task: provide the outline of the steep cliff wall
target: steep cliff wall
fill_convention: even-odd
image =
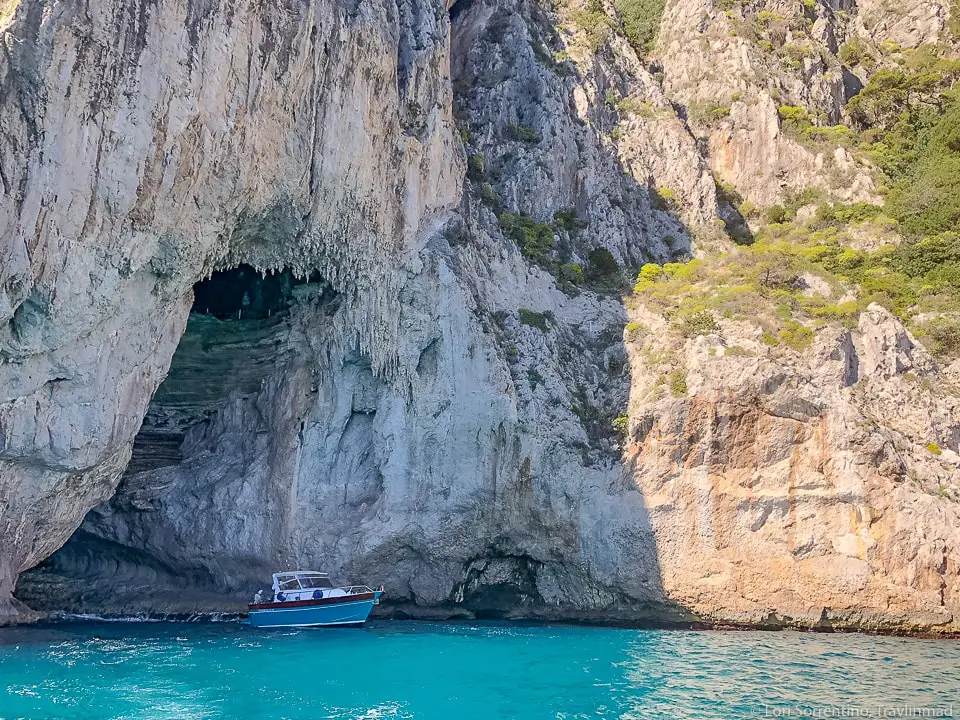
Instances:
[[[619,4],[482,0],[298,4],[266,9],[250,2],[160,2],[91,9],[22,0],[7,31],[1,114],[4,239],[0,439],[0,603],[23,571],[16,596],[36,608],[120,612],[237,610],[278,566],[319,566],[347,579],[385,584],[393,613],[739,623],[960,631],[957,594],[958,405],[953,375],[935,362],[899,320],[832,275],[768,270],[747,311],[679,303],[738,242],[764,230],[746,204],[769,206],[811,186],[832,199],[879,201],[875,168],[860,154],[788,129],[780,105],[800,108],[832,127],[865,80],[837,58],[846,32],[880,43],[886,30],[917,46],[946,27],[940,9],[862,25],[829,6],[717,8],[681,0],[667,3],[652,58],[620,31]],[[874,244],[897,232],[882,223],[848,230]],[[800,298],[819,294],[828,321],[802,314]],[[700,256],[685,284],[666,280],[692,253]],[[763,17],[748,45],[734,23]],[[811,216],[818,208],[794,202],[793,216]],[[720,276],[735,295],[744,283]]]
[[[708,334],[686,339],[659,316],[637,308],[634,323],[646,323],[631,344],[635,378],[632,396],[628,450],[650,514],[666,594],[700,616],[750,624],[795,624],[911,630],[954,629],[960,601],[958,470],[960,459],[953,450],[931,452],[931,441],[954,447],[960,430],[960,403],[948,380],[896,319],[873,305],[854,328],[825,328],[803,352],[763,342],[763,327],[749,321],[723,320]]]
[[[267,11],[258,3],[20,3],[4,35],[0,225],[3,229],[0,306],[3,318],[0,423],[0,538],[0,597],[9,598],[16,575],[52,553],[75,529],[87,509],[110,496],[130,454],[130,447],[151,396],[166,371],[189,312],[191,285],[217,267],[246,262],[259,268],[291,268],[302,275],[316,269],[347,298],[348,336],[368,353],[377,370],[396,367],[399,309],[394,272],[415,254],[435,213],[456,202],[462,167],[451,120],[445,16],[431,3],[398,8],[392,3],[291,3]]]
[[[404,612],[468,612],[575,617],[682,618],[659,590],[659,575],[641,498],[626,480],[611,422],[626,405],[629,383],[622,340],[624,309],[617,295],[624,279],[619,266],[687,253],[690,238],[673,212],[652,206],[648,179],[623,169],[615,151],[569,98],[583,82],[572,76],[564,81],[537,60],[528,37],[544,27],[505,6],[476,4],[456,19],[454,81],[476,91],[458,98],[458,112],[469,115],[469,155],[485,154],[483,177],[470,181],[458,216],[437,224],[429,241],[384,280],[395,293],[394,364],[377,367],[370,348],[356,342],[358,318],[335,281],[336,301],[311,300],[310,285],[300,286],[286,314],[254,327],[251,320],[211,318],[196,306],[168,377],[152,405],[137,447],[148,451],[164,423],[183,439],[174,457],[144,462],[137,455],[115,498],[90,514],[77,537],[42,570],[21,583],[19,594],[39,605],[133,611],[237,608],[277,565],[319,565],[339,574],[391,585],[391,602]],[[258,384],[197,393],[235,371],[236,358],[220,349],[238,343],[248,346],[252,365],[262,344],[275,347],[274,367],[263,367]],[[551,220],[545,256],[533,264],[505,229],[504,212],[541,234]],[[576,284],[553,275],[561,260],[582,275]],[[499,65],[499,84],[484,90],[485,61]],[[498,39],[489,34],[500,20],[510,28]],[[590,259],[601,248],[611,267]],[[695,173],[704,173],[701,159],[693,153]]]

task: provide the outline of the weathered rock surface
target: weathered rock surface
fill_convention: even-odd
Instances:
[[[39,606],[119,611],[217,609],[241,606],[275,567],[316,564],[343,576],[388,584],[392,603],[408,614],[435,607],[447,612],[664,620],[686,617],[659,593],[657,565],[640,495],[627,486],[610,422],[625,405],[629,386],[621,337],[625,311],[617,298],[588,291],[562,292],[551,275],[526,261],[499,229],[496,215],[470,192],[454,218],[386,279],[397,294],[392,366],[376,367],[370,349],[355,342],[357,317],[342,288],[333,303],[311,298],[310,285],[300,286],[287,315],[267,321],[216,319],[194,314],[137,442],[152,462],[135,459],[115,498],[89,515],[80,534],[42,570],[25,579],[18,593]],[[473,140],[493,172],[501,161],[518,163],[490,180],[511,209],[548,220],[560,209],[578,211],[577,231],[565,233],[571,260],[586,264],[590,248],[604,247],[624,264],[666,258],[689,247],[683,226],[672,213],[652,208],[646,175],[638,182],[568,100],[575,82],[557,86],[555,73],[538,62],[530,45],[505,35],[502,46],[516,54],[507,65],[479,32],[500,18],[522,37],[538,28],[503,6],[478,4],[457,19],[457,55],[488,59],[454,66],[454,80],[478,89],[460,102],[473,117],[495,97],[505,110],[486,136]],[[263,346],[275,347],[274,367],[263,366],[259,384],[222,387],[221,377],[239,374],[232,346],[245,347],[254,366]],[[498,69],[502,82],[487,97],[476,75]],[[537,143],[519,140],[510,118],[539,135]],[[172,458],[164,449],[163,435],[184,438]],[[520,309],[542,320],[524,323]]]
[[[666,594],[700,616],[739,623],[957,632],[960,627],[960,460],[955,453],[931,452],[928,443],[953,447],[960,432],[960,400],[945,387],[945,377],[899,322],[879,306],[870,306],[856,329],[824,331],[805,354],[767,347],[753,323],[724,321],[719,334],[683,341],[657,316],[637,311],[651,332],[632,354],[634,372],[628,449],[650,516]],[[655,369],[644,359],[644,352],[662,351],[671,337],[685,367],[687,390],[681,397],[657,398]]]
[[[878,202],[872,169],[825,134],[821,139],[794,132],[778,115],[778,107],[785,106],[804,110],[821,126],[835,126],[844,118],[844,103],[861,90],[868,77],[864,64],[844,62],[842,48],[847,43],[862,43],[874,60],[883,57],[883,43],[906,49],[939,42],[944,36],[948,11],[940,1],[912,0],[895,6],[883,2],[799,3],[774,1],[757,4],[708,0],[672,0],[666,3],[655,55],[662,69],[664,95],[683,106],[690,128],[709,143],[708,162],[718,177],[756,205],[770,205],[807,188],[816,188],[843,202]]]
[[[453,132],[446,72],[447,23],[431,2],[396,7],[393,3],[290,3],[267,14],[259,4],[236,1],[217,5],[171,0],[162,2],[20,3],[4,37],[0,123],[3,131],[0,269],[0,498],[0,602],[8,599],[16,576],[54,551],[77,527],[85,510],[112,495],[149,400],[165,372],[185,323],[192,284],[218,266],[247,262],[259,268],[289,267],[303,274],[315,269],[350,298],[352,333],[378,370],[396,365],[397,297],[390,271],[417,250],[434,213],[456,202],[462,165]]]

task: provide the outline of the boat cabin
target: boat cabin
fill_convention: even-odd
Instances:
[[[280,602],[345,596],[349,593],[344,589],[335,587],[330,580],[327,573],[312,571],[293,571],[273,574],[273,589],[275,601]]]

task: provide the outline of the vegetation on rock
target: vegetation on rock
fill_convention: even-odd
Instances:
[[[624,33],[639,56],[643,57],[652,49],[665,5],[665,0],[615,0],[614,4],[620,17]]]
[[[547,332],[550,325],[550,315],[547,313],[540,313],[524,308],[520,308],[518,312],[519,319],[521,323],[537,329],[543,332]]]
[[[504,212],[499,215],[499,223],[504,232],[516,242],[524,256],[538,264],[547,264],[550,260],[550,252],[554,245],[554,229],[548,224],[539,222],[528,216],[509,212]]]

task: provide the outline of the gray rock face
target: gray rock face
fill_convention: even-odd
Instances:
[[[167,379],[157,393],[137,442],[134,461],[115,497],[89,515],[80,534],[42,570],[22,581],[18,594],[39,606],[126,611],[236,608],[279,566],[321,566],[341,576],[387,584],[398,612],[423,613],[424,609],[563,617],[679,618],[683,614],[660,595],[655,553],[639,494],[628,485],[610,422],[625,405],[628,386],[621,339],[624,310],[619,300],[589,291],[561,292],[552,276],[526,262],[470,187],[460,213],[418,251],[392,266],[386,279],[398,314],[360,314],[347,286],[331,281],[337,298],[329,303],[309,285],[300,286],[287,314],[266,320],[221,319],[192,315]],[[486,155],[496,192],[516,211],[549,220],[557,210],[574,209],[580,218],[577,231],[566,234],[571,260],[588,266],[589,250],[604,247],[623,263],[668,257],[665,236],[683,253],[686,234],[673,214],[651,208],[648,185],[634,178],[567,102],[573,82],[557,86],[555,72],[539,64],[530,45],[506,34],[499,45],[480,33],[498,12],[518,35],[538,31],[530,18],[478,3],[457,19],[455,80],[479,89],[460,106],[482,126],[494,98],[504,108],[499,124],[472,144]],[[377,363],[358,323],[391,322],[391,363]],[[511,73],[485,95],[478,77],[498,67]],[[541,138],[537,143],[517,139],[506,108]],[[521,308],[544,323],[525,324]],[[506,66],[496,47],[515,53]]]
[[[407,385],[392,384],[374,376],[369,361],[353,349],[330,351],[338,311],[306,290],[288,316],[274,322],[262,344],[273,348],[275,361],[255,389],[235,388],[209,402],[195,403],[189,415],[208,418],[187,430],[178,464],[128,474],[114,499],[89,514],[82,531],[36,580],[34,595],[42,601],[44,574],[85,577],[72,607],[120,612],[237,609],[277,566],[323,566],[339,576],[389,585],[391,602],[408,614],[432,607],[502,614],[650,616],[643,602],[659,601],[655,558],[639,495],[622,487],[616,461],[585,468],[581,456],[558,444],[542,449],[536,436],[521,427],[526,415],[510,372],[474,315],[475,308],[440,254],[410,274],[403,292],[409,299],[402,323],[408,338],[432,330]],[[206,391],[227,368],[214,364],[222,337],[238,338],[224,321],[194,316],[150,414],[163,414],[163,402],[195,395],[188,386],[202,353]],[[116,557],[124,581],[117,587],[114,567],[90,568],[84,547]],[[246,327],[243,348],[257,352],[251,337],[261,329]],[[188,584],[173,582],[156,568],[172,568],[174,576],[194,579]],[[610,532],[624,533],[632,543],[609,543]],[[619,572],[631,568],[627,597]],[[134,558],[108,548],[136,548]]]
[[[8,599],[15,577],[64,543],[88,508],[110,496],[130,454],[130,447],[149,401],[167,367],[185,323],[192,284],[219,266],[289,267],[301,275],[315,269],[347,297],[351,340],[367,352],[378,372],[397,366],[398,300],[394,270],[425,241],[435,213],[456,202],[463,163],[453,135],[446,72],[447,26],[444,14],[432,4],[350,3],[289,4],[274,14],[241,0],[215,6],[173,0],[155,3],[21,3],[5,36],[0,113],[3,128],[0,269],[0,389],[0,540],[0,598]]]

